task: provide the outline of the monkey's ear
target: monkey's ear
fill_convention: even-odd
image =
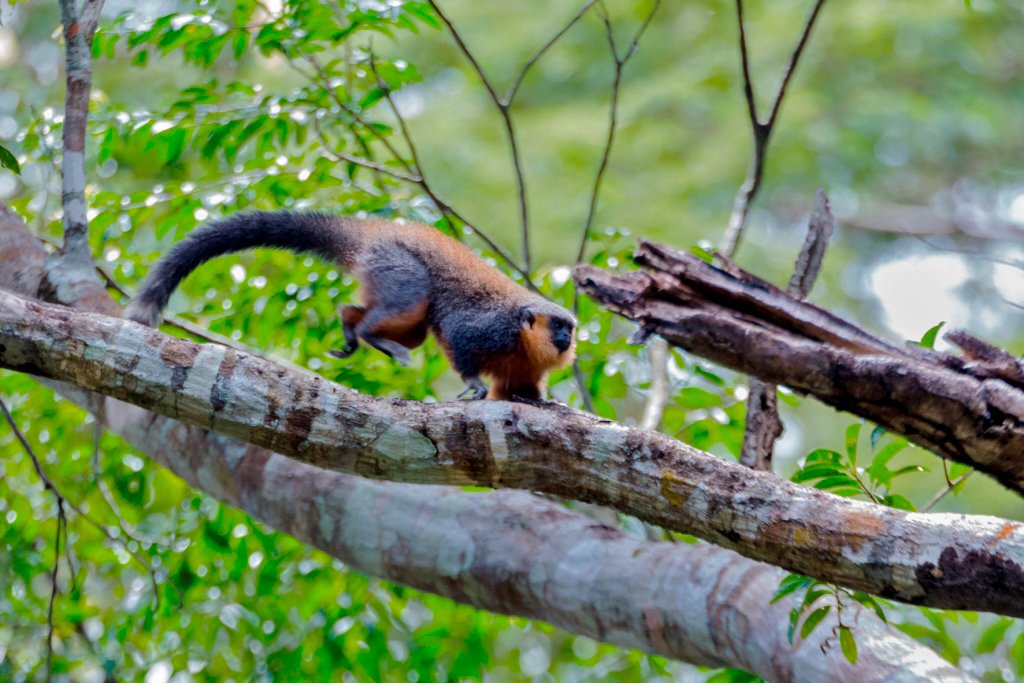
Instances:
[[[529,308],[523,307],[520,312],[520,326],[525,330],[532,329],[535,321],[534,315]]]

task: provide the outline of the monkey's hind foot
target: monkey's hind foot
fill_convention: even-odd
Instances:
[[[347,345],[341,349],[332,349],[327,352],[329,356],[340,359],[345,359],[354,354],[358,347],[355,345]]]
[[[466,380],[466,388],[456,397],[460,399],[465,397],[469,400],[479,400],[486,397],[488,389],[479,378],[474,377]]]

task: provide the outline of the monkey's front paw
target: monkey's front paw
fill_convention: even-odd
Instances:
[[[409,367],[412,363],[411,355],[408,350],[401,348],[393,350],[395,351],[391,354],[392,358],[403,367]]]
[[[457,398],[461,399],[465,397],[469,400],[479,400],[485,398],[488,392],[487,388],[479,378],[466,379],[466,388],[459,394]]]

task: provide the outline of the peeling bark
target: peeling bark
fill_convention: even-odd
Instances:
[[[968,681],[973,680],[920,644],[889,627],[856,604],[848,607],[843,620],[854,625],[860,655],[856,668],[847,664],[836,646],[823,651],[822,643],[836,624],[832,615],[807,639],[790,644],[785,630],[792,597],[768,604],[783,572],[714,547],[644,542],[551,503],[520,492],[467,493],[453,488],[378,482],[321,469],[172,420],[116,400],[108,400],[99,417],[106,427],[210,495],[248,511],[255,517],[325,551],[361,571],[495,611],[544,620],[578,634],[694,663],[738,667],[773,681]],[[35,258],[41,268],[42,253],[31,249],[32,238],[23,228],[0,220],[0,287],[32,294],[32,265],[18,266],[18,258]],[[84,407],[93,407],[95,395],[65,384],[61,391]],[[17,243],[24,252],[4,251],[4,245]]]
[[[916,604],[1024,616],[1024,525],[982,516],[908,513],[835,496],[723,461],[661,435],[619,425],[554,404],[536,405],[491,401],[430,404],[368,397],[320,378],[299,375],[269,361],[215,345],[198,345],[131,322],[22,299],[0,292],[0,366],[65,382],[328,469],[394,481],[534,490],[614,508],[662,527],[695,535],[753,558],[855,589]]]
[[[579,266],[574,274],[579,287],[611,310],[638,322],[646,332],[657,333],[674,345],[723,365],[815,397],[831,406],[866,418],[941,455],[986,472],[1016,492],[1024,492],[1024,377],[1019,362],[983,343],[970,345],[974,352],[962,357],[914,347],[898,348],[821,309],[791,297],[779,289],[729,264],[725,270],[662,246],[641,242],[635,258],[646,270],[617,275],[589,266]],[[969,335],[952,337],[964,341]],[[987,355],[977,350],[987,346]]]

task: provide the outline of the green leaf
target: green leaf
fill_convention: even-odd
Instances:
[[[879,451],[874,457],[867,471],[870,477],[881,483],[888,483],[892,476],[887,467],[890,460],[897,454],[906,448],[910,444],[904,439],[899,439],[888,444]]]
[[[815,463],[821,463],[828,462],[840,465],[842,457],[838,452],[827,449],[816,449],[806,456],[805,461],[805,466]]]
[[[788,574],[780,583],[779,587],[771,599],[769,603],[774,604],[782,598],[796,591],[814,584],[814,579],[798,574]]]
[[[976,650],[977,654],[985,654],[993,652],[1002,641],[1007,631],[1013,623],[1011,619],[1001,618],[984,632],[980,638]]]
[[[707,263],[712,263],[714,259],[712,252],[698,245],[694,245],[690,247],[690,252],[697,257]]]
[[[851,629],[846,626],[841,626],[839,630],[839,637],[841,649],[848,662],[855,665],[858,657],[857,648]]]
[[[800,635],[801,639],[806,639],[821,622],[830,612],[832,608],[831,604],[815,609],[803,623],[800,629]]]
[[[697,387],[688,387],[681,390],[678,395],[677,400],[684,408],[693,409],[698,409],[711,407],[720,405],[722,402],[722,397],[707,390]]]
[[[898,494],[889,494],[883,498],[882,502],[883,504],[894,508],[912,512],[916,511],[916,507],[910,500],[903,496]]]
[[[876,448],[877,444],[887,431],[883,427],[877,426],[872,430],[870,437],[870,441],[872,448]]]
[[[949,476],[951,480],[956,480],[968,472],[971,468],[970,466],[957,462],[949,464]]]
[[[21,172],[20,165],[15,155],[0,144],[0,166],[8,169],[19,175]]]
[[[821,478],[839,475],[845,473],[841,466],[829,463],[824,464],[817,464],[806,467],[796,472],[792,477],[792,481],[799,483]]]
[[[928,330],[922,337],[918,343],[920,347],[933,349],[938,333],[945,324],[944,320]]]
[[[860,491],[857,481],[848,475],[842,474],[837,475],[825,478],[816,483],[814,487],[821,490],[825,490],[840,487],[851,487],[856,488],[859,493]]]
[[[854,599],[854,600],[864,606],[868,607],[874,611],[875,613],[883,622],[888,623],[888,619],[880,601],[869,594],[857,591],[852,594]]]
[[[845,445],[846,453],[852,465],[856,466],[857,449],[860,431],[862,425],[858,423],[849,426],[846,431],[845,438]]]

